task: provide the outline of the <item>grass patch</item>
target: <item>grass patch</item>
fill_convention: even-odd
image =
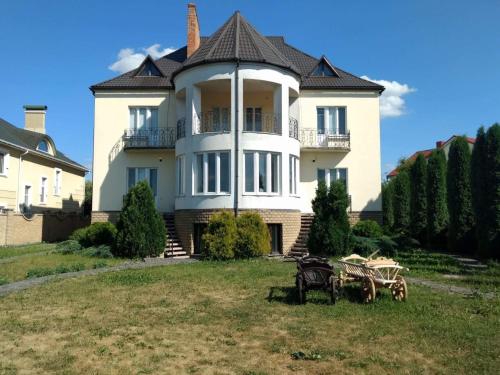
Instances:
[[[24,245],[20,246],[16,246],[0,247],[0,259],[12,257],[29,254],[44,252],[50,252],[54,250],[56,245],[55,244],[41,243],[40,244]]]
[[[341,298],[335,306],[329,305],[327,293],[309,293],[307,305],[298,305],[294,293],[295,264],[291,263],[260,259],[219,263],[206,262],[102,274],[98,276],[52,282],[36,288],[4,297],[0,306],[0,361],[15,373],[46,372],[85,374],[90,373],[192,373],[279,374],[304,373],[310,374],[349,373],[495,373],[500,364],[500,299],[486,300],[432,292],[428,288],[410,285],[410,300],[405,303],[394,302],[386,289],[372,305],[363,305],[356,297],[361,291],[357,284],[346,287],[347,298]],[[292,353],[303,352],[304,358],[293,359]]]

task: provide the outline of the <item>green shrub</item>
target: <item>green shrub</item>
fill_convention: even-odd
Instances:
[[[387,236],[381,236],[381,237],[377,239],[377,245],[380,251],[379,255],[391,257],[397,256],[397,251],[398,245],[394,240]]]
[[[399,235],[392,236],[391,239],[393,241],[397,244],[397,248],[403,250],[411,250],[422,247],[419,241],[406,235],[402,234],[397,234]]]
[[[256,257],[269,254],[271,252],[270,237],[269,229],[258,213],[254,213],[246,212],[236,218],[237,232],[237,237],[235,247],[235,257],[240,258],[247,258]]]
[[[164,220],[156,209],[153,193],[148,183],[142,180],[132,188],[125,197],[123,209],[120,214],[117,226],[116,246],[113,249],[113,255],[118,256],[132,258],[143,258],[149,256],[157,256],[165,250],[166,236],[166,232]]]
[[[64,254],[72,254],[80,251],[82,248],[78,241],[74,240],[68,240],[58,243],[56,246],[55,251]]]
[[[339,255],[346,254],[349,249],[350,233],[350,227],[347,213],[348,199],[343,182],[338,181],[331,184],[330,189],[327,190],[325,183],[320,183],[316,192],[316,195],[312,203],[314,213],[315,213],[308,239],[308,247],[310,252],[314,254],[318,254]]]
[[[72,240],[78,241],[82,247],[86,247],[104,245],[113,245],[115,242],[117,231],[116,227],[112,223],[108,222],[98,222],[90,225],[90,226],[76,230],[70,237],[71,241]]]
[[[364,237],[375,238],[381,237],[383,234],[382,228],[380,226],[376,221],[372,220],[361,220],[356,223],[352,228],[353,235]]]
[[[378,248],[376,240],[372,238],[353,235],[351,238],[351,243],[352,251],[357,254],[362,256],[366,256],[378,250]]]
[[[107,258],[112,258],[113,256],[112,251],[110,246],[105,245],[101,245],[97,247],[90,247],[86,249],[82,250],[82,255],[90,257]]]
[[[95,263],[94,263],[92,267],[93,269],[104,268],[108,266],[107,262],[105,261],[99,261]]]
[[[0,285],[4,285],[8,283],[8,280],[2,277],[0,277]]]
[[[212,216],[209,221],[206,232],[202,237],[203,246],[203,251],[202,255],[205,259],[216,260],[225,260],[234,258],[235,254],[234,252],[237,236],[237,230],[236,221],[234,215],[228,211],[222,211],[213,215]]]
[[[41,277],[50,275],[54,274],[54,270],[50,268],[32,268],[27,271],[26,277],[28,278]]]

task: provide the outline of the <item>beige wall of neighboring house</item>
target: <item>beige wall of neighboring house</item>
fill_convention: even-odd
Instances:
[[[0,176],[0,205],[7,209],[17,211],[18,205],[25,202],[25,186],[30,186],[29,201],[34,211],[61,209],[65,211],[79,211],[84,199],[85,172],[73,168],[57,161],[44,158],[31,152],[27,154],[23,151],[4,145],[0,145],[0,150],[8,152],[8,164],[6,173]],[[45,187],[46,191],[44,201],[41,200],[42,184],[42,178],[46,178]],[[56,192],[56,170],[60,173],[60,179],[59,190]]]

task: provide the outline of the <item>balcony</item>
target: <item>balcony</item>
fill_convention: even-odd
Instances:
[[[317,129],[313,128],[304,128],[299,130],[299,140],[302,148],[323,149],[335,150],[344,151],[350,151],[350,134],[335,134],[327,132],[319,133]]]
[[[290,116],[289,119],[289,137],[294,139],[299,140],[299,131],[298,120]]]
[[[122,138],[123,142],[123,149],[174,149],[177,136],[177,129],[173,127],[167,127],[165,128],[133,129],[126,129]]]
[[[231,126],[231,116],[229,110],[223,109],[224,110],[202,112],[194,116],[193,121],[194,128],[197,133],[225,133],[230,132]]]
[[[281,114],[277,113],[269,112],[263,112],[257,111],[252,108],[247,108],[247,109],[244,121],[244,127],[243,131],[246,132],[262,133],[271,134],[281,135]]]

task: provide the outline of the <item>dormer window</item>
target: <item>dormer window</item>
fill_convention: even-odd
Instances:
[[[140,69],[138,73],[137,72],[137,76],[162,76],[162,74],[156,66],[149,60],[147,60]]]
[[[48,153],[49,151],[49,147],[47,141],[43,140],[41,141],[40,141],[37,147],[37,150]]]
[[[328,61],[326,57],[322,57],[319,62],[318,64],[313,70],[310,75],[313,76],[334,77],[338,77],[337,73],[333,67]]]

